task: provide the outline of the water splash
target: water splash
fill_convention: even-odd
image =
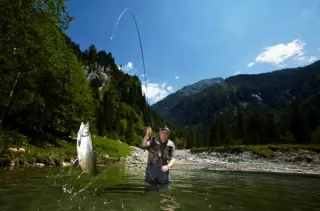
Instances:
[[[101,173],[93,177],[89,183],[83,188],[79,190],[80,191],[74,193],[73,195],[76,196],[80,193],[82,192],[92,185],[92,183],[93,183],[102,176],[105,174],[103,173],[105,173],[110,169],[105,169],[104,171],[100,172]],[[80,177],[83,173],[83,172],[78,176],[78,181]]]
[[[81,172],[79,176],[78,175],[77,179],[78,181],[84,172]]]
[[[180,208],[180,204],[178,203],[174,197],[168,195],[162,194],[160,194],[162,199],[160,200],[160,204],[164,204],[161,206],[160,205],[160,209],[163,210],[169,211],[173,211]]]

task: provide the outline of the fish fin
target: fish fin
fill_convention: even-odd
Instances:
[[[77,134],[77,144],[80,148],[81,141],[81,137],[80,134],[82,130],[84,125],[82,121],[81,124]]]
[[[93,151],[96,161],[99,155],[97,151]]]
[[[84,123],[82,121],[78,132],[79,133],[81,131],[84,125]]]
[[[71,164],[74,165],[75,165],[77,162],[79,166],[79,158],[78,158]]]
[[[77,139],[77,144],[79,148],[81,144],[81,137],[79,133],[78,132]]]

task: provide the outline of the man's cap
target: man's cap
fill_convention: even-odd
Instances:
[[[165,130],[169,132],[170,133],[171,133],[170,129],[166,126],[159,128],[159,130]]]

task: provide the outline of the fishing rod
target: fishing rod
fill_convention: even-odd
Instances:
[[[125,13],[127,10],[130,13],[132,18],[133,18],[138,35],[140,48],[142,58],[143,66],[144,76],[143,74],[144,79],[145,91],[147,91],[147,80],[145,66],[144,56],[143,49],[142,45],[141,38],[138,25],[135,17],[133,13],[129,8],[125,8],[119,16],[115,25],[113,31],[112,35],[110,39],[113,40],[115,33],[117,27],[122,17]]]
[[[139,28],[135,17],[133,13],[127,8],[125,8],[122,12],[118,18],[114,28],[113,31],[113,33],[110,39],[113,40],[113,39],[115,32],[116,29],[122,17],[125,13],[125,12],[129,11],[130,14],[134,21],[138,35],[139,40],[140,48],[142,58],[144,74],[143,77],[144,77],[145,95],[146,97],[147,95],[147,78],[145,66],[143,50]],[[147,172],[153,182],[156,182],[153,174],[151,170],[149,164],[148,166],[148,172]],[[168,179],[166,173],[164,173],[164,177],[163,179],[164,181]],[[160,158],[161,160],[162,163],[163,161],[162,154]],[[121,92],[120,94],[120,98],[118,102],[119,103],[121,99]],[[145,106],[145,114],[146,112],[147,106],[146,108]],[[123,79],[122,82],[123,84]],[[124,77],[126,77],[125,75]]]
[[[143,65],[143,69],[144,75],[143,73],[144,81],[145,93],[145,97],[147,97],[147,80],[145,64],[144,57],[143,49],[142,44],[141,38],[137,21],[133,13],[129,8],[125,8],[121,13],[118,18],[113,30],[112,36],[110,38],[112,41],[115,35],[115,32],[120,21],[123,15],[128,11],[133,19],[133,20],[135,24],[136,30],[138,34],[140,48],[142,60]],[[117,109],[119,102],[120,104],[121,98],[121,92],[120,95],[119,100],[116,107]],[[115,119],[116,114],[113,119],[113,122]],[[124,81],[124,79],[122,79],[122,84]],[[146,109],[148,108],[145,108],[145,112],[146,114]],[[125,75],[124,78],[126,77]],[[121,88],[122,90],[122,85]]]

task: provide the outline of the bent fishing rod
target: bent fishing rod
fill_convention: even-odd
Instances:
[[[141,38],[137,21],[133,13],[129,8],[125,8],[121,13],[118,18],[113,30],[112,37],[111,35],[110,39],[113,40],[115,33],[117,27],[122,17],[125,13],[126,11],[130,11],[129,12],[135,24],[136,30],[138,35],[140,48],[142,59],[143,64],[143,68],[144,74],[143,73],[144,81],[145,93],[144,93],[147,98],[147,78],[145,66],[144,56],[142,44]],[[120,95],[119,100],[118,100],[116,108],[117,108],[119,103],[120,103],[121,99],[121,91]],[[124,80],[124,78],[122,81],[123,84]],[[115,118],[116,114],[115,116],[114,114],[114,120]],[[123,88],[121,85],[121,89]],[[126,77],[125,75],[124,77]]]

